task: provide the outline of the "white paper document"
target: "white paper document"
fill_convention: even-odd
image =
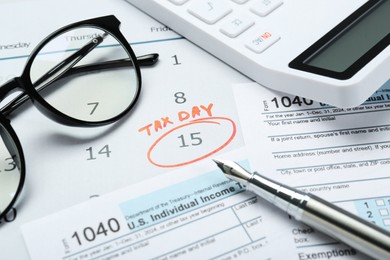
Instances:
[[[195,259],[237,257],[247,254],[267,255],[268,234],[272,224],[272,210],[257,210],[258,199],[252,194],[242,194],[243,189],[240,185],[225,178],[212,161],[195,167],[187,168],[132,186],[92,200],[31,223],[23,227],[24,236],[32,259],[67,259],[71,260],[90,259]],[[247,167],[245,159],[242,164]],[[43,250],[43,246],[49,250]]]
[[[221,153],[244,146],[239,127],[230,83],[249,82],[247,78],[166,27],[122,0],[87,0],[49,1],[51,0],[4,4],[0,8],[1,37],[0,42],[0,84],[20,75],[29,56],[39,42],[56,30],[71,23],[91,18],[114,14],[121,22],[120,29],[137,56],[153,53],[159,53],[159,60],[154,67],[141,67],[142,89],[138,103],[128,115],[117,123],[97,128],[67,127],[51,121],[30,104],[25,105],[10,115],[11,123],[20,140],[26,160],[26,178],[24,188],[18,202],[5,218],[0,220],[0,259],[28,259],[28,254],[23,242],[20,226],[25,223],[146,179],[162,175],[184,166],[193,165]]]
[[[283,212],[252,194],[245,192],[242,186],[225,178],[213,162],[206,162],[193,167],[186,167],[172,173],[140,183],[67,209],[22,226],[25,241],[32,259],[65,259],[69,260],[104,259],[280,259],[340,258],[359,259],[359,252],[321,235],[311,228],[295,221]],[[227,159],[234,160],[249,169],[248,161],[242,157],[245,153],[237,151],[223,156]]]
[[[314,193],[334,203],[339,203],[344,207],[365,219],[372,222],[385,229],[390,230],[390,177],[389,173],[390,161],[390,80],[361,106],[352,108],[336,108],[299,97],[274,92],[261,87],[256,84],[245,84],[234,87],[238,111],[248,154],[253,169],[269,177],[308,192]]]

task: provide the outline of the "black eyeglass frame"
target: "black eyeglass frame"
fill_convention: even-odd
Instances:
[[[4,95],[0,88],[0,99],[13,90],[22,88],[26,93],[37,108],[45,115],[56,122],[69,126],[76,126],[91,127],[104,125],[112,123],[124,116],[135,104],[139,97],[141,89],[141,75],[140,68],[137,62],[137,58],[129,44],[119,29],[120,25],[120,21],[113,15],[90,19],[74,23],[61,28],[51,34],[38,44],[28,59],[21,76],[10,81],[8,89],[6,89],[7,93]],[[35,58],[43,47],[49,42],[59,35],[76,28],[80,28],[82,27],[91,27],[103,30],[115,38],[125,49],[133,63],[133,68],[137,76],[137,90],[132,102],[123,112],[116,116],[107,120],[95,122],[90,122],[77,119],[68,116],[60,112],[45,101],[34,87],[30,77],[31,67]]]
[[[5,128],[6,131],[4,132],[0,129],[0,133],[8,135],[10,136],[5,138],[1,136],[8,147],[16,145],[10,149],[16,149],[18,155],[17,160],[15,157],[15,167],[18,167],[20,174],[20,178],[19,183],[14,196],[11,201],[8,205],[4,210],[0,212],[0,220],[11,210],[18,199],[20,195],[24,185],[26,175],[25,166],[25,160],[23,150],[20,141],[12,127],[9,119],[4,116],[0,113],[0,121],[1,127]],[[14,143],[7,143],[10,139]]]
[[[16,77],[7,82],[0,87],[0,102],[6,97],[13,92],[19,90],[23,92],[9,104],[0,109],[0,123],[6,131],[0,131],[0,133],[8,136],[3,136],[3,141],[9,150],[16,150],[17,154],[17,158],[13,158],[15,165],[20,170],[20,180],[14,196],[9,204],[0,214],[0,220],[13,208],[22,191],[26,176],[24,152],[20,142],[7,117],[14,109],[29,99],[40,112],[54,121],[67,126],[92,127],[106,125],[117,121],[129,112],[133,108],[140,96],[142,82],[139,61],[142,66],[154,65],[157,62],[158,54],[149,54],[137,59],[136,55],[123,35],[120,31],[120,21],[113,15],[104,16],[72,23],[57,30],[48,36],[38,44],[32,52],[28,59],[20,77]],[[80,72],[102,69],[114,68],[128,66],[132,66],[136,75],[136,91],[133,99],[127,108],[117,115],[106,120],[93,122],[80,120],[70,117],[56,109],[44,100],[35,88],[31,80],[30,73],[33,62],[36,57],[46,44],[58,36],[68,31],[83,27],[87,27],[100,29],[107,33],[118,41],[126,51],[131,60],[117,60],[89,66],[80,66]],[[62,75],[64,77],[69,75]]]

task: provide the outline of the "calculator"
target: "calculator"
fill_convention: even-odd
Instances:
[[[303,97],[339,107],[350,107],[360,105],[390,79],[390,0],[384,0],[223,0],[125,0],[171,28],[186,38],[263,86],[282,92]]]

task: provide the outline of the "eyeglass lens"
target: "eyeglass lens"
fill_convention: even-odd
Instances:
[[[0,124],[0,177],[1,188],[0,197],[0,214],[5,211],[12,201],[16,195],[18,189],[21,182],[22,177],[19,165],[17,165],[19,162],[19,155],[13,140],[9,135],[7,130]]]
[[[89,122],[96,122],[110,119],[124,112],[133,102],[139,90],[138,78],[129,55],[120,42],[110,34],[98,28],[80,27],[65,32],[50,40],[39,52],[32,62],[30,74],[31,81],[37,91],[49,105],[58,111],[72,118]],[[126,60],[129,66],[106,67],[102,66],[96,66],[96,64],[107,64],[114,60]]]

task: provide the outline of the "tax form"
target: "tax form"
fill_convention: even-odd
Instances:
[[[211,161],[197,164],[196,167],[185,167],[171,173],[142,182],[58,212],[22,226],[25,241],[32,259],[65,259],[70,260],[93,259],[252,259],[290,259],[331,258],[341,257],[347,259],[364,259],[357,251],[325,237],[311,228],[295,221],[274,207],[259,199],[253,193],[246,193],[241,185],[227,179]],[[224,158],[235,160],[245,167],[249,167],[244,150],[240,149],[223,155]],[[306,247],[296,247],[297,242],[317,248]],[[282,244],[284,250],[278,250]]]
[[[257,254],[268,255],[267,245],[273,237],[267,237],[264,228],[270,229],[272,210],[255,210],[259,200],[252,194],[242,194],[243,187],[225,178],[211,161],[194,167],[183,168],[166,176],[153,179],[95,199],[31,223],[23,227],[26,242],[32,259],[67,259],[71,260],[86,259],[179,259],[234,258]],[[44,225],[47,229],[41,237],[36,239]],[[51,249],[42,251],[42,245]],[[243,165],[248,165],[244,159]],[[234,158],[239,158],[236,154]]]
[[[331,189],[344,189],[347,194],[350,186],[363,184],[366,188],[362,192],[372,193],[372,187],[384,187],[390,179],[388,168],[390,164],[389,152],[390,148],[390,80],[361,106],[350,108],[338,108],[296,96],[292,96],[270,91],[253,84],[245,84],[234,87],[238,111],[250,160],[256,170],[282,182],[286,182],[290,185],[303,188],[307,186],[310,192],[319,192],[323,195],[333,200],[338,198],[331,195]],[[383,189],[384,194],[389,191]]]
[[[385,229],[390,230],[390,177],[389,173],[390,161],[390,80],[361,106],[350,108],[337,108],[300,97],[270,91],[255,84],[246,84],[235,86],[234,90],[241,124],[248,154],[253,169],[271,178],[319,196],[335,203],[339,203],[353,212]]]

